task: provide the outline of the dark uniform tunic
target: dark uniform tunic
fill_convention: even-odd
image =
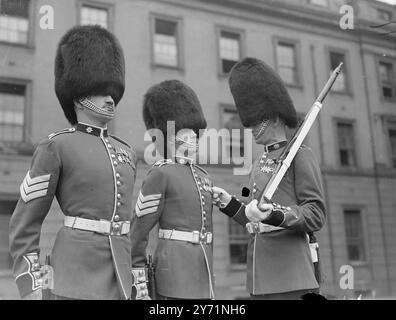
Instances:
[[[315,278],[307,234],[321,229],[325,222],[325,208],[320,168],[314,155],[308,147],[301,147],[288,171],[279,186],[272,199],[273,202],[283,206],[262,222],[268,225],[285,228],[266,233],[253,233],[249,238],[247,258],[247,290],[254,295],[260,295],[281,293],[318,288],[319,286]],[[272,158],[276,159],[279,154],[280,150],[256,159],[251,172],[249,185],[252,192],[250,200],[259,199],[260,195],[268,182],[275,167],[275,163]],[[245,207],[234,198],[230,204],[222,211],[232,217],[243,225],[248,222],[245,216]]]
[[[78,123],[77,128],[68,129],[51,135],[40,143],[35,152],[28,172],[21,186],[21,196],[10,222],[10,251],[14,260],[14,273],[21,297],[41,287],[41,282],[35,266],[39,253],[39,240],[42,223],[48,213],[54,197],[58,200],[62,212],[67,216],[96,220],[102,219],[113,222],[132,221],[132,205],[131,200],[136,173],[137,158],[130,146],[118,138],[108,135],[106,130]],[[132,281],[131,270],[130,235],[107,235],[63,226],[58,232],[51,256],[51,264],[54,270],[54,285],[53,294],[70,298],[85,299],[130,299]]]
[[[192,232],[197,230],[202,236],[212,232],[212,201],[211,192],[212,182],[207,172],[197,166],[190,163],[182,164],[167,160],[163,160],[154,165],[144,180],[135,209],[132,225],[132,261],[133,267],[143,267],[146,262],[146,249],[150,231],[158,221],[160,229]],[[197,299],[209,299],[214,297],[213,288],[213,254],[212,243],[208,244],[206,239],[193,243],[184,241],[165,239],[159,239],[154,258],[155,274],[157,291],[159,295],[172,298]]]

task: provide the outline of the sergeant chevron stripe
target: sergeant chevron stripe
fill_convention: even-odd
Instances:
[[[51,174],[40,176],[33,178],[30,177],[30,172],[29,170],[23,181],[20,187],[20,193],[22,198],[25,203],[38,198],[46,196],[49,184]]]
[[[141,217],[148,214],[156,212],[160,203],[160,200],[162,196],[162,194],[155,194],[144,196],[140,191],[139,195],[135,208],[136,216]]]

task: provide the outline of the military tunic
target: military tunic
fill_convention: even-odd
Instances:
[[[42,284],[37,269],[37,264],[40,251],[39,242],[41,228],[43,221],[47,215],[55,196],[64,215],[68,217],[76,217],[98,221],[102,219],[113,222],[130,222],[132,217],[132,205],[131,200],[136,173],[137,158],[131,147],[120,139],[107,134],[107,130],[79,123],[76,128],[71,128],[51,135],[39,144],[34,154],[30,168],[20,188],[21,195],[10,222],[10,251],[14,261],[14,273],[19,290],[22,297],[31,292],[40,288]],[[131,271],[131,243],[129,234],[117,235],[112,229],[112,234],[102,234],[63,226],[57,234],[51,256],[54,278],[53,294],[66,297],[80,299],[130,299],[132,278]]]
[[[302,146],[274,195],[272,201],[283,206],[272,213],[263,223],[271,227],[274,226],[280,229],[269,232],[251,234],[248,244],[247,261],[247,290],[254,295],[259,295],[283,293],[294,291],[315,289],[319,287],[315,277],[308,240],[307,234],[321,229],[325,222],[325,206],[323,194],[322,180],[319,165],[311,149]],[[250,177],[249,187],[252,192],[249,201],[255,199],[259,200],[260,195],[268,182],[275,167],[275,160],[281,150],[261,156],[254,163]],[[229,205],[221,210],[244,226],[248,221],[245,215],[245,206],[233,198]]]
[[[211,192],[212,182],[206,171],[191,163],[182,164],[169,160],[164,160],[153,166],[143,183],[135,209],[132,225],[132,261],[133,267],[143,267],[146,262],[146,249],[150,231],[158,221],[160,230],[171,230],[189,232],[195,231],[199,237],[195,243],[170,239],[163,239],[159,238],[154,257],[154,263],[157,293],[162,296],[173,298],[194,299],[209,299],[214,297],[213,256],[212,239],[208,240],[212,235],[212,202]]]

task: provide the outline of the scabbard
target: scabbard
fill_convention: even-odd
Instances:
[[[146,267],[147,272],[148,290],[149,295],[152,300],[157,300],[157,294],[155,276],[155,268],[152,262],[152,257],[153,256],[149,255],[148,260]]]
[[[44,280],[42,292],[42,300],[51,300],[52,296],[51,288],[52,286],[53,280],[52,278],[53,276],[50,264],[50,257],[51,256],[47,255],[45,260],[45,264],[43,270],[43,276]]]

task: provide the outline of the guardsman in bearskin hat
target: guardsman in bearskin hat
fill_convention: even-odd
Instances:
[[[40,142],[35,152],[29,169],[20,187],[20,198],[10,222],[10,251],[14,260],[14,276],[21,296],[30,299],[40,299],[44,283],[51,282],[48,278],[41,278],[39,257],[40,253],[39,243],[41,227],[55,196],[64,215],[63,227],[58,232],[50,259],[53,277],[52,298],[60,299],[130,299],[132,289],[130,223],[132,216],[132,195],[136,171],[137,158],[130,145],[117,137],[108,134],[107,123],[114,118],[116,107],[123,95],[125,84],[123,51],[115,36],[99,26],[77,26],[68,31],[60,41],[55,59],[55,90],[65,116],[73,127],[52,134]]]
[[[142,185],[136,205],[132,222],[132,262],[135,272],[143,271],[146,261],[146,249],[150,230],[159,222],[158,245],[154,256],[155,278],[158,299],[214,299],[213,271],[212,198],[211,192],[212,180],[206,171],[194,163],[194,154],[196,154],[199,130],[206,128],[206,123],[198,97],[190,87],[177,80],[169,80],[156,85],[149,89],[144,98],[143,113],[146,129],[160,129],[166,138],[156,140],[158,151],[163,153],[164,159],[157,162],[148,173]],[[167,130],[167,123],[174,120],[176,136]],[[159,140],[163,140],[174,148],[165,148]],[[169,149],[169,154],[161,150]]]
[[[265,187],[276,165],[276,160],[282,152],[287,143],[286,127],[295,128],[298,124],[296,111],[284,84],[275,71],[262,61],[252,58],[246,58],[234,66],[229,77],[229,85],[240,117],[244,127],[252,129],[256,143],[263,146],[263,154],[254,162],[250,176],[250,203],[246,206],[222,189],[214,186],[213,190],[222,211],[246,227],[251,236],[248,243],[247,262],[248,266],[247,287],[253,299],[298,299],[302,296],[318,289],[319,285],[316,279],[307,235],[321,229],[325,222],[325,209],[320,168],[311,149],[305,146],[301,147],[272,200],[277,204],[263,204],[259,211],[257,206],[261,192]]]

